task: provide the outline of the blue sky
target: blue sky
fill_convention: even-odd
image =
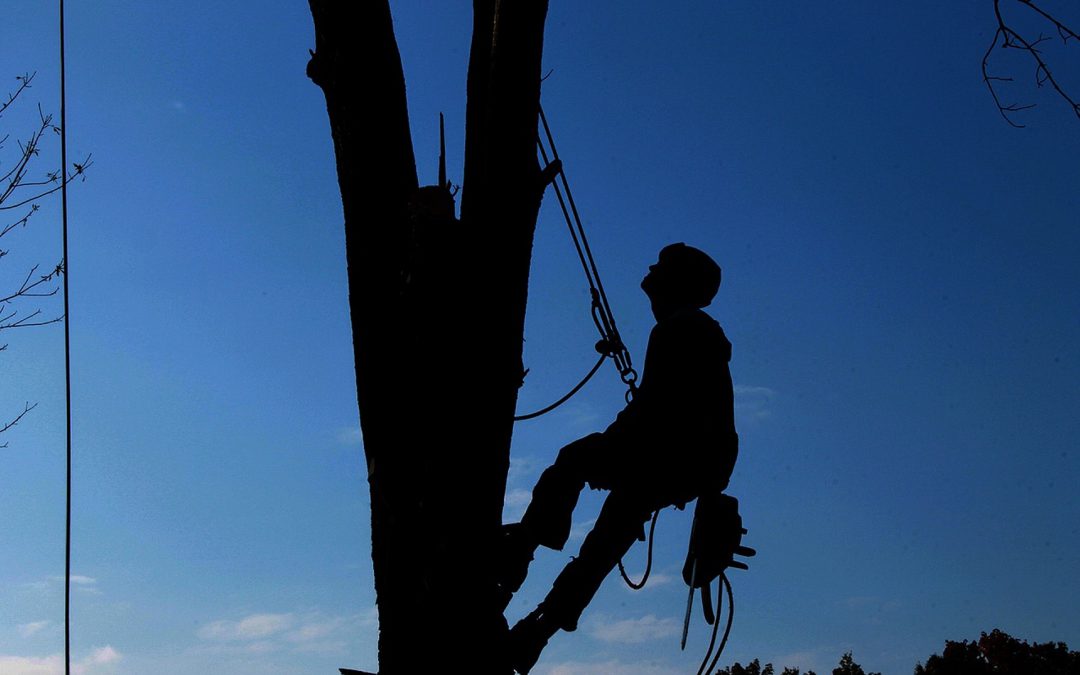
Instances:
[[[973,638],[995,626],[1023,639],[1078,644],[1080,424],[1079,125],[1064,105],[1033,86],[1025,64],[1008,99],[1039,102],[1014,130],[1001,121],[983,85],[979,64],[994,27],[988,3],[760,3],[726,0],[661,8],[649,3],[552,3],[546,35],[544,100],[622,332],[640,362],[652,320],[637,282],[663,244],[683,240],[711,252],[724,268],[725,282],[711,310],[731,337],[742,453],[732,482],[758,555],[749,572],[733,574],[738,613],[725,662],[755,658],[827,672],[847,649],[868,669],[901,675],[951,639]],[[367,494],[355,402],[340,205],[323,99],[303,73],[313,38],[306,2],[99,2],[68,5],[69,155],[95,155],[90,177],[71,191],[71,282],[75,437],[73,651],[83,675],[204,672],[310,674],[376,666]],[[0,411],[38,403],[0,452],[0,673],[56,673],[63,647],[63,336],[57,327],[9,336],[0,378]],[[664,511],[658,527],[654,583],[638,594],[609,579],[576,632],[555,638],[535,672],[663,674],[694,670],[708,638],[699,620],[686,653],[677,650],[685,591],[678,580],[690,515]],[[593,361],[587,291],[553,199],[542,208],[531,282],[522,411],[545,405],[578,379]],[[436,180],[438,112],[446,112],[450,177],[459,182],[469,26],[468,3],[394,2],[421,182]],[[535,478],[563,443],[607,425],[623,401],[615,371],[607,369],[565,408],[516,429],[506,518],[519,516]],[[5,11],[2,77],[39,72],[22,110],[3,116],[3,132],[17,134],[34,115],[33,102],[58,111],[55,6],[21,1]],[[56,203],[11,242],[0,280],[16,267],[60,258]],[[507,611],[511,621],[530,611],[572,551],[540,553],[529,581]],[[579,506],[577,532],[585,532],[602,496],[589,493]],[[645,551],[634,550],[627,565],[640,571]]]

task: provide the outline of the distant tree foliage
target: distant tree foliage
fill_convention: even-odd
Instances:
[[[977,641],[946,641],[942,655],[932,655],[924,665],[920,664],[915,667],[915,675],[1080,675],[1080,652],[1070,651],[1064,642],[1030,643],[1012,637],[1000,630],[994,629],[990,634],[983,632]]]
[[[774,664],[768,663],[762,666],[759,659],[755,659],[745,666],[737,662],[730,667],[717,670],[715,675],[774,675]],[[832,675],[882,675],[879,673],[866,673],[860,665],[854,661],[851,652],[846,652],[840,659],[838,667],[833,669]],[[785,667],[780,675],[816,675],[815,671],[809,670],[803,673],[796,667]]]
[[[946,641],[942,655],[932,655],[925,663],[915,665],[914,675],[1080,675],[1080,652],[1070,651],[1064,642],[1030,643],[1012,637],[999,629],[995,629],[988,634],[983,632],[977,641]],[[730,667],[717,670],[715,675],[774,675],[774,666],[770,663],[763,665],[756,659],[744,666],[737,662]],[[854,660],[851,652],[847,652],[841,658],[837,667],[832,670],[832,675],[882,675],[876,672],[868,673]],[[817,675],[812,669],[802,673],[798,667],[785,667],[780,675]]]
[[[880,673],[874,672],[868,674],[864,672],[863,668],[853,660],[852,652],[846,652],[841,658],[838,667],[833,669],[832,675],[881,675]]]
[[[736,661],[730,668],[723,668],[716,671],[716,675],[774,675],[774,667],[770,662],[764,666],[761,665],[758,659],[755,659],[745,666]]]

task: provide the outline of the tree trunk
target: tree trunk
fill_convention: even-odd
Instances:
[[[452,199],[445,186],[419,189],[409,130],[404,78],[387,0],[352,3],[310,0],[317,41],[307,73],[325,92],[344,210],[350,298],[359,405],[371,495],[373,564],[380,619],[379,656],[382,675],[463,668],[476,673],[509,673],[502,650],[506,628],[497,600],[493,565],[508,467],[513,413],[522,376],[521,353],[532,237],[542,191],[535,147],[545,0],[476,0],[468,83],[465,165],[460,222],[454,218]]]

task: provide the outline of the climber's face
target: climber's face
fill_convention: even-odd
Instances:
[[[719,288],[721,273],[719,266],[704,252],[677,242],[665,247],[660,251],[657,262],[649,267],[649,271],[640,284],[652,304],[655,315],[666,314],[686,308],[701,308],[709,305]]]
[[[671,261],[665,261],[662,253],[657,263],[649,266],[648,271],[641,283],[641,287],[648,297],[654,301],[667,294],[668,288],[671,281]]]
[[[651,297],[655,289],[656,277],[655,272],[659,265],[659,263],[648,266],[648,272],[642,280],[640,286],[647,296]]]

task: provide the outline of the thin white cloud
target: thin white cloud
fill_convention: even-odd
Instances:
[[[250,654],[266,654],[275,651],[279,648],[278,644],[269,640],[259,640],[246,644],[243,648],[243,652]]]
[[[578,541],[583,539],[592,529],[595,523],[596,519],[595,518],[580,522],[577,522],[573,524],[570,532],[568,541]]]
[[[0,673],[7,675],[57,675],[64,672],[63,655],[53,655],[45,657],[25,657],[0,655]]]
[[[81,593],[95,595],[99,595],[103,592],[97,587],[97,579],[86,576],[76,575],[71,575],[71,583],[74,590]],[[62,582],[64,578],[60,577],[58,579]]]
[[[77,592],[94,595],[101,595],[102,591],[97,586],[98,580],[92,577],[81,575],[71,575],[70,579],[72,588]],[[39,581],[29,582],[22,585],[26,589],[38,592],[52,592],[58,588],[62,588],[65,580],[64,576],[53,575]]]
[[[571,428],[593,430],[600,423],[600,416],[595,406],[585,401],[572,402],[565,406],[562,415],[564,425]]]
[[[337,436],[337,441],[341,444],[351,446],[362,446],[362,435],[360,427],[358,426],[344,428],[339,430]]]
[[[0,655],[0,672],[4,675],[62,675],[65,671],[63,654],[54,654],[44,657]],[[122,655],[110,645],[94,648],[90,654],[72,664],[72,674],[77,675],[104,675],[113,671],[112,666],[122,660]]]
[[[531,478],[535,471],[536,463],[533,459],[519,456],[511,456],[510,461],[507,480],[509,484],[514,485],[527,478]]]
[[[510,461],[507,479],[507,489],[504,499],[503,522],[514,522],[520,520],[527,506],[531,500],[531,490],[520,486],[524,484],[532,485],[537,464],[535,460],[527,457],[513,456]]]
[[[347,619],[343,617],[332,617],[324,619],[314,617],[307,620],[285,636],[288,641],[299,643],[307,643],[324,639],[336,633],[345,626]]]
[[[379,615],[377,606],[372,606],[371,608],[355,616],[359,628],[370,628],[378,626]]]
[[[17,629],[20,635],[24,638],[28,638],[40,632],[51,623],[47,620],[42,620],[18,625]]]
[[[880,604],[880,599],[875,596],[852,596],[841,600],[838,602],[847,608],[852,610],[864,608],[870,606],[875,606]]]
[[[659,618],[654,615],[650,614],[637,619],[628,619],[612,622],[605,621],[603,617],[599,617],[590,630],[590,634],[598,640],[623,644],[636,644],[669,637],[678,633],[681,628],[680,622],[673,618]]]
[[[615,660],[591,663],[574,661],[565,662],[539,667],[533,671],[537,675],[682,675],[683,671],[664,664],[626,663]]]
[[[780,673],[785,668],[797,668],[802,672],[812,671],[817,672],[830,672],[831,668],[822,657],[827,650],[822,648],[814,650],[805,650],[777,656],[767,661],[776,665],[775,670]]]
[[[634,593],[638,593],[650,589],[670,584],[677,578],[670,574],[654,571],[651,572],[644,589],[639,590],[635,590],[624,584],[621,585],[627,592]],[[634,581],[639,581],[635,577]]]
[[[770,405],[776,394],[775,390],[764,386],[742,385],[734,385],[735,411],[740,420],[761,421],[769,418],[772,414]]]
[[[524,507],[531,501],[532,491],[524,489],[514,489],[507,492],[504,501],[507,506],[516,507]]]
[[[234,620],[216,620],[201,626],[195,633],[205,644],[205,651],[235,654],[262,654],[283,650],[301,653],[342,654],[360,634],[373,632],[377,624],[377,612],[374,608],[364,613],[344,616],[329,616],[316,611],[303,613],[256,613]]]
[[[737,396],[741,395],[746,396],[764,396],[771,397],[775,395],[775,391],[768,387],[748,385],[734,385],[734,392]]]
[[[220,641],[237,641],[256,640],[280,633],[292,627],[295,622],[293,614],[253,614],[236,621],[220,620],[209,623],[198,629],[197,634],[201,639]]]
[[[106,646],[94,649],[88,657],[83,660],[81,664],[84,668],[91,665],[105,665],[118,662],[123,657],[110,644]]]
[[[530,490],[520,489],[508,490],[504,498],[503,518],[504,522],[517,522],[522,516],[531,499],[532,494]]]
[[[853,596],[836,601],[837,604],[851,611],[874,612],[880,613],[894,611],[903,606],[904,602],[894,599],[887,599],[876,596]]]

